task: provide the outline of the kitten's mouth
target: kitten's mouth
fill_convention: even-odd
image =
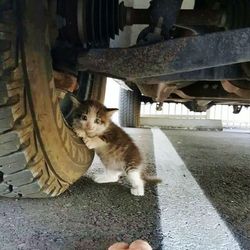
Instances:
[[[87,129],[86,131],[87,133],[91,133],[95,132],[95,129]]]
[[[86,134],[90,137],[93,137],[97,135],[95,130],[85,130]]]

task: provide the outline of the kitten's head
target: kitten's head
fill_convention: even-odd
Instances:
[[[79,129],[83,129],[87,134],[87,135],[92,136],[101,135],[108,127],[111,121],[111,119],[112,115],[119,109],[111,109],[107,108],[102,104],[98,101],[88,100],[89,101],[79,102],[74,102],[74,109],[72,114],[73,124],[72,123],[73,128]]]

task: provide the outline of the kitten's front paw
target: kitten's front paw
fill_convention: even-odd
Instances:
[[[90,138],[86,137],[85,139],[84,137],[84,142],[86,146],[90,149],[94,149],[98,147],[98,143],[94,138]]]
[[[131,188],[131,194],[137,196],[144,196],[144,189],[142,188]]]

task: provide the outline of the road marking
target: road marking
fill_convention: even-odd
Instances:
[[[161,223],[163,234],[163,250],[167,249],[176,250],[188,249],[197,250],[241,250],[239,245],[228,228],[215,209],[206,197],[196,181],[191,174],[165,134],[159,128],[152,128],[153,138],[154,150],[157,175],[163,179],[163,184],[158,186],[159,204],[161,212]]]

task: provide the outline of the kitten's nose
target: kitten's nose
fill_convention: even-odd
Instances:
[[[91,129],[89,130],[93,129],[93,126],[89,123],[86,124],[87,129]]]

